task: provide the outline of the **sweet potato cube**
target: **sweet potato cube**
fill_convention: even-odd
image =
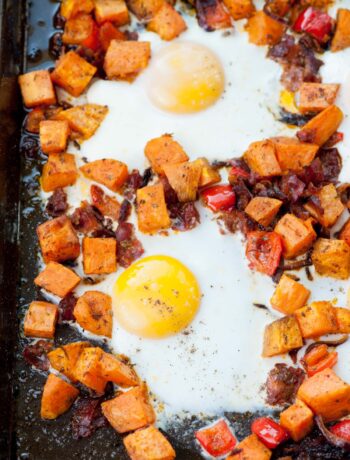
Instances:
[[[139,230],[145,233],[153,233],[163,229],[166,229],[170,227],[171,223],[166,205],[164,193],[164,189],[162,184],[154,184],[156,185],[147,186],[137,190],[137,213]]]
[[[333,184],[328,184],[320,189],[315,195],[318,199],[323,212],[321,214],[319,207],[314,205],[312,200],[309,200],[304,206],[310,214],[314,217],[325,227],[332,227],[336,222],[345,209],[345,207],[342,203],[339,197],[336,189]]]
[[[40,123],[39,131],[40,137],[40,143],[41,149],[45,154],[49,154],[55,152],[61,152],[66,149],[69,133],[69,126],[66,121],[56,120],[45,120]]]
[[[297,132],[297,136],[300,141],[312,143],[321,146],[336,132],[341,123],[343,119],[343,114],[339,107],[332,105],[325,109],[313,118],[308,122]]]
[[[64,32],[62,38],[63,43],[68,44],[79,45],[84,44],[85,40],[89,39],[93,35],[95,28],[95,23],[91,15],[82,13],[66,21],[64,28]]]
[[[117,252],[117,244],[115,238],[91,238],[85,237],[83,240],[83,260],[84,272],[87,274],[106,274],[115,272],[117,268],[117,260],[116,256]]]
[[[225,8],[221,0],[215,0],[207,1],[195,0],[194,4],[196,9],[198,22],[201,27],[208,31],[219,30],[219,29],[230,28],[232,27],[232,20],[230,15]]]
[[[104,119],[108,112],[108,107],[95,104],[83,104],[85,105],[76,106],[61,112],[57,115],[56,119],[66,120],[68,122],[70,129],[76,133],[78,138],[82,138],[84,140],[89,139],[97,130]]]
[[[169,442],[161,432],[155,427],[152,425],[147,428],[135,432],[125,437],[123,441],[128,454],[131,460],[174,460],[176,455],[174,450]]]
[[[266,227],[269,226],[274,219],[278,212],[282,204],[282,201],[273,198],[263,197],[254,197],[248,204],[245,209],[245,213],[249,215],[252,219],[256,221],[260,224]]]
[[[338,279],[347,279],[350,275],[350,247],[344,240],[340,240],[319,238],[315,243],[312,255],[312,261],[318,274],[331,277]]]
[[[313,427],[313,412],[308,408],[304,402],[300,400],[296,400],[296,402],[285,410],[280,414],[280,422],[281,426],[285,428],[289,433],[292,439],[296,442],[298,442],[302,439],[309,434]]]
[[[331,44],[331,51],[336,52],[344,49],[350,46],[350,36],[349,32],[350,28],[350,10],[341,8],[337,12],[336,28]]]
[[[339,84],[327,84],[308,82],[303,82],[300,87],[299,92],[299,101],[298,108],[301,113],[315,112],[319,112],[323,110],[334,103],[340,86]]]
[[[144,384],[119,395],[115,398],[102,403],[102,409],[103,413],[115,430],[119,433],[124,433],[142,428],[155,422],[155,414],[149,400],[147,388]]]
[[[80,169],[84,176],[89,179],[97,182],[105,186],[116,193],[122,186],[125,182],[128,177],[128,168],[126,164],[117,160],[111,159],[101,159],[83,165]]]
[[[266,326],[264,335],[263,356],[268,357],[286,353],[290,350],[301,347],[303,344],[303,340],[297,320],[293,315],[286,316],[275,321]]]
[[[41,417],[44,419],[49,419],[51,420],[56,418],[67,411],[72,405],[79,393],[79,390],[59,377],[53,374],[49,374],[49,375],[44,386],[41,402]]]
[[[145,19],[149,19],[154,16],[163,5],[165,0],[127,0],[128,9],[139,19],[143,20]]]
[[[295,312],[295,316],[298,322],[303,338],[316,338],[326,334],[337,333],[338,326],[335,309],[330,302],[324,301],[313,302],[309,305],[299,309]]]
[[[283,274],[280,280],[270,301],[273,308],[283,313],[288,315],[294,313],[298,309],[306,305],[308,299],[310,295],[310,291],[304,286],[287,275]]]
[[[198,187],[201,174],[201,166],[198,162],[195,161],[191,162],[185,162],[174,164],[166,163],[163,167],[164,172],[171,186],[176,193],[179,200],[181,202],[195,201],[197,196]]]
[[[50,105],[56,103],[56,96],[49,72],[48,70],[37,70],[19,76],[19,83],[24,103],[28,108],[34,107],[40,105]]]
[[[173,139],[172,135],[168,134],[165,134],[157,138],[152,139],[146,144],[145,149],[145,155],[149,161],[154,172],[158,174],[164,174],[163,167],[167,163],[174,164],[188,161],[189,158],[179,143]]]
[[[99,25],[107,21],[113,22],[117,26],[121,26],[127,24],[129,21],[129,13],[126,4],[124,0],[95,0],[95,18]]]
[[[33,301],[30,305],[25,317],[24,324],[24,334],[31,337],[50,338],[54,338],[56,324],[58,317],[58,307],[51,303],[39,301]]]
[[[110,296],[98,291],[87,291],[79,298],[74,309],[74,315],[79,325],[84,329],[95,334],[110,337],[112,336],[112,300]]]
[[[252,170],[260,176],[265,177],[279,175],[281,175],[282,171],[276,157],[276,149],[274,143],[269,140],[265,140],[252,143],[244,154],[244,158],[247,163]]]
[[[147,67],[151,54],[150,42],[124,41],[116,40],[112,40],[105,56],[104,67],[107,76],[109,80],[118,79],[123,79],[132,81],[143,69]]]
[[[292,214],[287,213],[279,220],[274,230],[277,233],[282,237],[284,248],[284,256],[287,258],[293,258],[307,251],[312,244],[316,237],[316,234],[312,226],[310,221],[304,221]]]
[[[92,389],[98,393],[103,393],[106,386],[107,382],[103,377],[101,373],[101,360],[104,352],[101,348],[97,347],[89,347],[83,349],[77,361],[74,372],[75,378],[86,386]]]
[[[298,141],[298,139],[282,136],[276,137],[270,139],[275,145],[277,160],[283,172],[284,171],[299,171],[306,166],[310,165],[319,149],[319,146],[315,144],[302,142]]]
[[[338,327],[337,333],[349,334],[350,332],[350,310],[346,308],[345,308],[337,307],[339,308],[335,308],[336,315]]]
[[[37,233],[43,257],[45,263],[52,261],[60,262],[68,260],[74,260],[80,255],[80,245],[79,240],[69,218],[64,215],[45,222],[37,227]]]
[[[350,247],[350,219],[348,219],[342,228],[339,234],[339,239],[344,240]]]
[[[103,353],[101,361],[101,373],[104,378],[108,381],[112,382],[122,387],[126,387],[135,386],[139,385],[139,379],[136,373],[132,367],[125,363],[117,357],[109,353]]]
[[[285,30],[285,25],[280,22],[275,20],[266,14],[262,11],[257,11],[248,19],[246,27],[249,37],[249,42],[259,46],[268,45],[273,45],[279,42]]]
[[[69,51],[67,54],[63,54],[56,63],[55,69],[51,75],[52,81],[57,85],[61,87],[70,94],[75,97],[80,96],[89,84],[98,69],[89,63],[73,51]]]
[[[94,0],[62,0],[60,11],[60,13],[65,19],[69,19],[75,16],[80,13],[91,13],[94,8]]]
[[[187,29],[186,23],[181,15],[173,6],[166,2],[163,5],[147,24],[147,29],[156,33],[164,40],[170,41],[179,36],[183,32]]]
[[[350,386],[339,378],[332,369],[328,368],[305,380],[299,388],[297,396],[300,399],[318,415],[322,416],[325,422],[336,420],[349,414],[350,410]]]
[[[81,280],[79,276],[72,270],[56,262],[52,261],[51,260],[35,279],[34,281],[36,285],[58,296],[63,298],[69,293],[79,284]]]
[[[67,153],[51,153],[43,169],[41,179],[41,186],[45,192],[50,192],[55,190],[58,188],[63,188],[67,186],[73,185],[76,181],[78,174],[74,155]]]
[[[255,11],[255,7],[252,1],[253,0],[223,0],[223,2],[234,20],[238,20],[246,18],[249,18]]]
[[[221,177],[219,172],[209,164],[209,162],[206,158],[202,157],[195,160],[200,166],[201,168],[201,173],[199,181],[199,187],[205,187],[211,185],[212,185],[221,181]]]
[[[80,341],[68,344],[58,348],[48,353],[48,358],[52,367],[69,378],[72,382],[76,382],[75,371],[76,364],[81,354],[84,349],[91,346],[88,342],[84,342]]]
[[[254,433],[247,437],[235,447],[241,451],[236,454],[228,456],[226,460],[269,460],[272,454],[271,450],[266,447],[259,439]]]

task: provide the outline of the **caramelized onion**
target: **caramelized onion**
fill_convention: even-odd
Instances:
[[[334,446],[345,450],[350,450],[350,443],[344,439],[336,435],[327,429],[321,416],[317,415],[315,417],[315,421],[320,431],[327,441]]]
[[[348,340],[348,335],[346,334],[339,339],[335,340],[324,340],[315,342],[311,344],[306,348],[305,353],[305,354],[309,353],[312,349],[318,346],[323,344],[332,347],[336,347],[343,344],[344,343]]]

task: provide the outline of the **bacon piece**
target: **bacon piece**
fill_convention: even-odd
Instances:
[[[117,258],[118,264],[125,268],[129,267],[134,261],[143,255],[144,251],[143,247],[140,241],[136,238],[135,234],[134,225],[130,223],[125,222],[121,222],[118,226],[116,233],[116,236],[118,244]]]
[[[298,389],[305,377],[305,373],[302,369],[289,366],[283,363],[277,363],[273,369],[269,372],[266,384],[267,395],[266,402],[271,405],[278,405],[288,403],[292,403],[294,400]]]

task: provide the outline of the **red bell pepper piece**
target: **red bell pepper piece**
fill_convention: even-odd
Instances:
[[[126,40],[125,34],[122,32],[117,28],[110,22],[105,22],[100,26],[99,33],[99,39],[101,43],[102,49],[105,51],[107,51],[111,41],[115,39],[118,40]]]
[[[100,46],[99,33],[99,29],[96,23],[94,21],[91,34],[82,42],[82,46],[93,50],[94,51],[98,50]]]
[[[272,276],[275,272],[279,264],[282,254],[283,246],[281,237],[275,232],[254,231],[247,234],[246,255],[249,261],[249,267],[265,274]]]
[[[309,34],[320,42],[322,43],[326,42],[329,38],[332,31],[333,25],[333,21],[331,17],[325,12],[319,10],[312,7],[309,7],[301,13],[296,20],[293,27],[296,32],[305,32]]]
[[[229,172],[229,176],[234,176],[238,178],[248,179],[250,176],[249,172],[246,171],[238,166],[232,166],[231,170]]]
[[[329,352],[327,356],[314,365],[310,366],[307,366],[307,373],[309,377],[311,377],[316,374],[327,368],[332,368],[337,364],[338,358],[338,352],[334,351],[330,353]]]
[[[350,420],[343,420],[329,428],[331,432],[349,442],[350,442]]]
[[[289,438],[288,432],[280,425],[273,420],[267,417],[262,417],[253,421],[251,428],[252,433],[256,434],[264,445],[270,449],[274,449],[280,444]]]
[[[230,453],[234,448],[237,442],[228,425],[224,420],[220,420],[212,426],[200,430],[195,433],[196,438],[204,449],[211,455],[217,457]]]
[[[215,185],[204,190],[201,194],[203,200],[206,206],[215,212],[222,210],[229,210],[233,208],[236,201],[236,197],[231,185]]]

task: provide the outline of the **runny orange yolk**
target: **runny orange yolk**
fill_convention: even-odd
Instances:
[[[201,296],[199,286],[193,273],[179,261],[173,257],[157,255],[144,258],[135,263],[122,273],[115,283],[113,300],[114,318],[122,328],[133,334],[146,338],[163,338],[178,333],[190,324],[199,308]]]

